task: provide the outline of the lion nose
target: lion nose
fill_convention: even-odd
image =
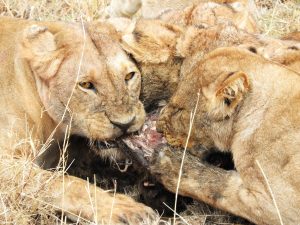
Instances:
[[[128,129],[133,123],[135,119],[135,116],[131,117],[133,118],[128,119],[125,121],[115,121],[111,120],[111,123],[115,125],[117,127],[124,131],[124,132],[128,130]]]

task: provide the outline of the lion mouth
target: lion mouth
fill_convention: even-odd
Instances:
[[[144,167],[148,167],[150,161],[152,157],[155,150],[161,145],[167,144],[166,140],[161,133],[156,131],[156,124],[161,108],[158,108],[147,114],[146,120],[144,124],[140,130],[132,134],[124,135],[114,140],[106,141],[95,140],[90,142],[91,149],[96,152],[101,154],[113,149],[117,150],[121,153],[123,153],[126,157],[131,159]]]

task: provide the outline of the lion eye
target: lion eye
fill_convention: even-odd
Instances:
[[[95,89],[93,83],[89,82],[79,82],[79,84],[82,88],[87,89]]]
[[[128,73],[125,77],[125,81],[127,82],[132,79],[135,75],[135,72],[132,72]]]

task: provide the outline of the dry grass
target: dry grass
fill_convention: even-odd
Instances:
[[[10,16],[20,18],[39,20],[52,20],[75,21],[80,21],[81,15],[85,21],[89,21],[97,19],[101,17],[102,13],[101,8],[102,10],[109,0],[88,0],[84,1],[80,0],[22,0],[24,1],[16,0],[0,0],[0,15]]]
[[[261,5],[257,7],[258,11],[258,22],[262,32],[270,36],[279,37],[285,34],[295,31],[300,31],[300,0],[293,1],[289,1],[283,4],[280,0],[271,0],[273,1],[264,0],[270,3],[267,5],[271,8],[267,9]],[[259,1],[262,2],[264,1]]]
[[[22,225],[29,224],[62,224],[60,218],[55,213],[55,208],[46,203],[41,199],[47,199],[48,184],[41,180],[41,174],[32,175],[32,171],[35,166],[30,160],[17,162],[13,159],[2,156],[0,162],[0,172],[2,176],[0,178],[0,224],[18,224]],[[56,177],[54,176],[61,176],[60,171],[52,174],[48,181],[50,181]]]
[[[94,20],[102,17],[103,13],[103,8],[108,4],[110,0],[87,0],[85,1],[79,0],[26,0],[22,1],[18,0],[0,0],[0,15],[10,16],[20,18],[39,20],[52,20],[75,21],[79,22],[82,15],[83,20],[88,21]],[[257,16],[259,25],[263,33],[273,36],[279,37],[280,36],[293,31],[300,30],[300,0],[288,0],[284,3],[279,0],[256,0],[258,4],[257,9]],[[268,8],[264,7],[268,5]]]
[[[0,176],[0,224],[16,224],[20,225],[31,224],[66,224],[65,219],[54,213],[56,209],[41,200],[41,196],[47,196],[47,185],[40,181],[40,175],[30,176],[31,169],[35,166],[31,161],[23,161],[23,168],[17,168],[12,158],[1,157],[0,162],[0,173],[3,174],[12,169],[15,172],[9,176]],[[102,16],[102,10],[109,0],[43,0],[0,0],[0,15],[29,19],[40,20],[49,20],[80,21],[81,18],[86,21],[96,20]],[[258,6],[257,17],[262,32],[268,35],[278,37],[292,31],[300,30],[300,0],[283,3],[278,0],[259,0],[260,3],[267,2],[269,9]],[[204,209],[203,205],[199,203],[194,203],[182,214],[189,224],[240,224],[239,220],[234,220],[229,216],[221,212],[212,209],[208,207]],[[61,176],[62,172],[57,171],[50,179],[52,179],[56,176]],[[25,186],[30,191],[25,194],[21,194]],[[8,169],[7,165],[12,165]]]

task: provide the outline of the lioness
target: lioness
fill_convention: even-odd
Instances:
[[[242,48],[218,48],[208,54],[200,61],[194,67],[180,82],[177,90],[161,114],[157,125],[158,130],[162,131],[170,144],[181,147],[185,145],[189,130],[192,113],[196,113],[194,119],[187,148],[209,149],[214,146],[218,147],[221,151],[231,151],[236,169],[236,171],[227,171],[207,165],[200,160],[188,154],[183,169],[179,191],[180,195],[189,196],[250,220],[258,224],[299,224],[300,192],[300,169],[299,165],[300,155],[298,149],[300,145],[299,128],[300,124],[299,115],[300,78],[299,74],[287,68],[271,62]],[[175,192],[180,168],[181,151],[172,150],[168,147],[162,147],[162,151],[158,153],[157,157],[152,166],[152,171],[169,190]]]
[[[299,41],[293,40],[283,40],[269,37],[259,34],[253,34],[239,28],[239,23],[235,24],[229,22],[219,23],[207,27],[189,26],[183,27],[175,24],[160,20],[140,19],[134,22],[128,19],[118,18],[105,21],[106,25],[112,25],[119,33],[110,35],[118,39],[124,50],[134,58],[142,74],[142,89],[141,98],[146,108],[158,100],[162,99],[167,100],[177,88],[177,85],[181,77],[193,68],[195,62],[201,59],[207,53],[219,47],[240,46],[273,61],[281,64],[300,72],[300,52]]]
[[[25,160],[34,160],[42,167],[46,159],[38,159],[45,147],[58,148],[57,143],[63,141],[67,132],[95,140],[106,141],[117,137],[125,133],[136,131],[144,123],[145,113],[142,104],[139,100],[140,84],[140,74],[134,63],[130,60],[117,43],[106,41],[110,38],[102,34],[92,40],[87,32],[79,25],[56,22],[40,22],[20,20],[0,17],[0,27],[1,63],[0,67],[1,91],[1,136],[0,140],[1,154],[1,160],[13,157],[13,165],[7,165],[1,169],[1,176],[10,177],[14,179],[24,179],[22,173],[14,173],[21,170]],[[40,198],[62,211],[72,219],[77,221],[77,217],[82,218],[102,224],[139,224],[145,219],[153,220],[155,214],[150,208],[135,202],[129,197],[117,194],[113,196],[98,188],[91,190],[87,187],[86,181],[71,176],[57,177],[50,179],[52,173],[33,165],[28,176],[40,183],[45,183],[48,190],[49,196]],[[30,188],[24,184],[22,195],[30,195]],[[96,48],[95,43],[103,48]]]
[[[142,74],[142,87],[141,98],[145,107],[147,108],[159,100],[167,100],[176,89],[181,76],[186,73],[192,68],[194,63],[210,51],[218,47],[222,47],[245,44],[251,44],[254,46],[261,46],[261,41],[256,36],[239,29],[233,23],[222,23],[207,27],[201,27],[191,26],[183,27],[158,20],[139,19],[135,22],[125,19],[111,19],[104,22],[98,21],[98,23],[101,27],[105,25],[112,25],[118,32],[111,31],[110,36],[117,38],[124,49],[124,50],[134,58]],[[99,30],[96,22],[91,30]]]

